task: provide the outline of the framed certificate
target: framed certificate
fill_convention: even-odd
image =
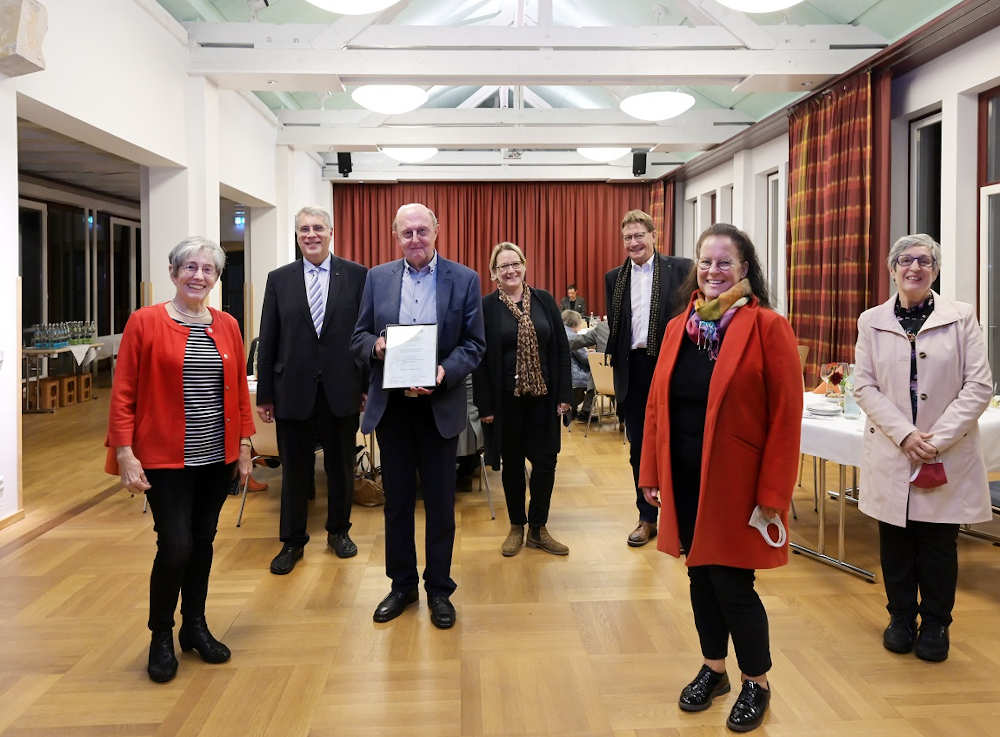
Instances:
[[[385,332],[386,347],[383,371],[382,389],[389,389],[417,387],[435,388],[436,384],[437,368],[437,324],[387,325]]]

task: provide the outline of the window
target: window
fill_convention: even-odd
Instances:
[[[980,186],[1000,182],[1000,86],[980,94],[980,136],[979,140],[980,160]]]
[[[48,303],[47,322],[54,323],[87,319],[87,247],[88,227],[86,211],[81,207],[52,203],[47,206],[48,217],[47,238],[47,299]]]
[[[22,279],[22,327],[27,328],[45,322],[44,308],[45,240],[46,209],[45,205],[20,201],[19,213],[19,275]]]
[[[925,233],[940,241],[941,205],[941,139],[942,129],[941,112],[910,122],[910,172],[909,233]]]

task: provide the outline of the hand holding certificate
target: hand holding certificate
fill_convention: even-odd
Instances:
[[[385,338],[385,353],[382,389],[424,387],[434,388],[437,383],[437,324],[418,324],[416,325],[390,325],[386,327]]]

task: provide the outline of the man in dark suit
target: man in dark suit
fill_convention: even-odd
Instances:
[[[480,363],[485,347],[479,276],[474,271],[440,256],[434,249],[439,227],[434,213],[421,203],[401,206],[391,228],[404,258],[375,267],[369,273],[352,341],[355,355],[371,367],[368,397],[362,420],[363,432],[376,431],[380,448],[385,496],[386,572],[393,586],[374,612],[375,622],[389,622],[418,599],[418,579],[414,531],[416,475],[419,470],[426,517],[426,562],[423,575],[432,624],[443,629],[453,626],[457,614],[449,598],[457,586],[450,575],[455,530],[454,509],[456,479],[455,466],[458,435],[466,427],[466,376]],[[382,389],[387,324],[437,324],[436,386],[386,390]]]
[[[631,210],[623,217],[621,228],[626,258],[623,265],[608,272],[605,277],[607,314],[610,331],[606,352],[610,356],[613,370],[618,415],[623,417],[630,446],[630,458],[636,489],[636,503],[639,513],[639,522],[627,539],[629,546],[640,547],[656,535],[657,509],[647,502],[638,487],[638,481],[646,403],[661,340],[667,323],[679,305],[678,289],[693,265],[690,259],[665,256],[655,251],[656,240],[655,227],[651,216],[640,210]]]
[[[577,312],[586,319],[586,307],[584,297],[578,296],[577,289],[575,284],[569,284],[567,287],[567,296],[562,299],[560,303],[560,312],[568,310],[572,310]]]
[[[322,445],[327,479],[327,544],[341,559],[357,555],[357,548],[349,535],[353,482],[354,449],[363,389],[363,368],[350,354],[350,338],[366,280],[367,268],[331,254],[332,224],[328,213],[318,208],[304,208],[295,216],[296,236],[303,258],[272,271],[268,276],[263,303],[258,354],[257,413],[264,422],[277,421],[276,433],[282,466],[280,537],[284,547],[270,564],[272,574],[288,574],[302,556],[309,537],[306,530],[308,500],[314,488],[315,448]]]

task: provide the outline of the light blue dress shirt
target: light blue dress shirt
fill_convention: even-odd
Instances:
[[[437,322],[436,291],[437,253],[436,252],[429,263],[423,268],[419,270],[415,269],[404,260],[404,264],[401,287],[399,320],[399,324],[432,324]]]
[[[325,310],[328,303],[328,297],[330,278],[332,254],[328,254],[326,258],[320,265],[316,266],[306,259],[302,259],[304,271],[304,282],[307,298],[309,293],[309,288],[312,277],[310,273],[312,269],[317,268],[321,270],[317,276],[322,294],[322,303],[324,306],[324,321],[325,319]]]

